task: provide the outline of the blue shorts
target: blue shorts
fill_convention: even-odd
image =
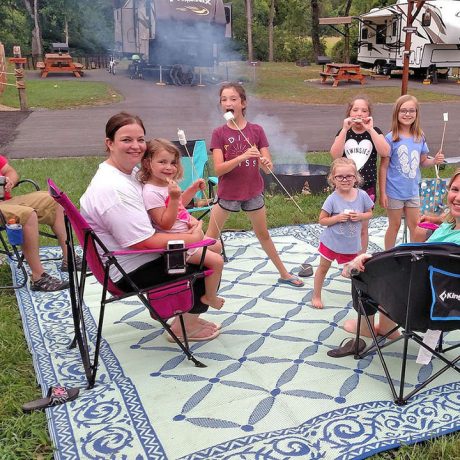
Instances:
[[[218,199],[218,203],[221,208],[227,211],[234,212],[238,212],[241,210],[248,212],[251,211],[255,211],[264,207],[264,198],[263,193],[259,195],[246,201],[232,200]]]

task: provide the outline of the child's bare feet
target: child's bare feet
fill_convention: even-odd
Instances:
[[[217,296],[215,297],[208,297],[204,294],[201,298],[201,300],[205,305],[209,305],[211,307],[220,310],[224,304],[226,300],[222,298]]]
[[[313,297],[311,302],[313,307],[317,309],[323,309],[324,306],[322,302],[321,298],[317,297]]]

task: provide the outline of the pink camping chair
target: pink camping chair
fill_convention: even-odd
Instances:
[[[109,303],[133,296],[137,296],[146,307],[152,318],[158,321],[186,355],[198,367],[207,367],[192,355],[188,343],[182,314],[188,312],[193,306],[193,285],[197,279],[205,277],[211,273],[202,266],[207,246],[214,244],[216,240],[208,239],[186,246],[185,250],[191,248],[204,247],[203,256],[198,270],[193,273],[188,273],[175,278],[170,281],[144,289],[139,289],[119,264],[117,257],[128,254],[145,253],[158,253],[165,254],[172,251],[157,249],[138,251],[109,251],[64,192],[57,187],[52,180],[48,178],[48,187],[50,195],[64,208],[67,238],[69,277],[71,304],[75,333],[73,346],[78,345],[82,360],[89,389],[94,387],[96,377],[102,334],[105,306]],[[83,311],[84,307],[83,299],[86,277],[92,274],[103,287],[101,298],[98,327],[94,355],[91,359]],[[109,276],[109,270],[113,265],[117,268],[132,288],[131,292],[122,292],[111,280]],[[78,276],[75,263],[75,250],[72,231],[73,230],[83,250],[81,277]],[[174,316],[178,316],[182,327],[183,343],[171,330],[166,320]]]

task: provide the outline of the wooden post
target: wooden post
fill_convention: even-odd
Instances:
[[[411,46],[411,37],[412,33],[410,29],[412,26],[412,11],[414,3],[414,0],[408,0],[407,23],[407,29],[405,39],[405,43],[403,59],[403,69],[401,89],[401,95],[407,94],[409,71],[410,50]]]
[[[24,66],[27,60],[26,58],[21,58],[21,50],[19,46],[13,46],[13,53],[14,57],[9,59],[9,61],[15,64],[15,70],[16,86],[18,89],[18,93],[21,111],[29,110],[28,109],[26,93],[25,84],[24,78],[25,74]]]
[[[7,80],[7,76],[6,73],[7,69],[4,51],[4,47],[2,43],[0,41],[0,95],[3,93],[6,87]]]

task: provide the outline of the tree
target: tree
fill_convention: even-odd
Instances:
[[[271,63],[274,59],[274,28],[275,6],[275,0],[270,0],[269,20],[268,31],[269,56],[268,59]]]
[[[350,62],[350,25],[345,23],[344,28],[344,60],[345,64]],[[352,0],[347,0],[344,13],[344,16],[349,16],[352,3]]]
[[[253,39],[252,34],[252,24],[253,20],[252,7],[252,0],[245,0],[246,8],[247,35],[248,58],[250,62],[254,61]]]
[[[34,25],[32,31],[31,43],[32,55],[37,58],[41,59],[43,55],[42,37],[41,32],[39,21],[38,0],[23,0],[26,9]]]
[[[311,0],[311,13],[312,19],[311,30],[311,34],[313,47],[315,58],[316,58],[323,53],[319,33],[319,7],[318,0]]]

